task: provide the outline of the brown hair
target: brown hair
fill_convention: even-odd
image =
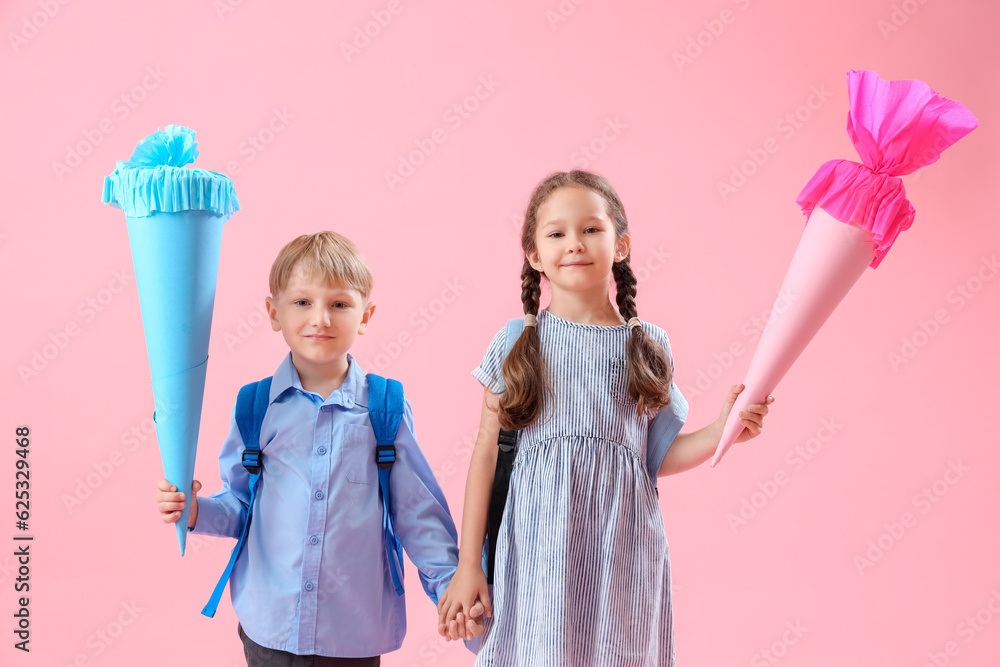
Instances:
[[[506,358],[503,368],[505,390],[500,398],[498,419],[503,429],[519,430],[533,423],[541,414],[544,398],[550,391],[536,327],[526,327]],[[602,196],[618,237],[629,234],[624,208],[615,190],[603,177],[581,170],[551,174],[537,186],[528,204],[521,234],[521,245],[526,257],[521,272],[521,295],[525,315],[538,315],[541,290],[541,273],[533,268],[526,255],[535,250],[536,215],[539,207],[558,188],[570,186],[587,188]],[[632,399],[637,400],[639,414],[652,414],[669,405],[672,371],[664,349],[640,327],[632,328],[627,345],[628,392]],[[630,255],[614,263],[612,271],[617,291],[616,300],[619,312],[626,320],[637,317],[635,298],[637,281],[630,265]]]
[[[331,285],[340,282],[360,292],[365,299],[369,297],[373,288],[373,278],[360,251],[354,243],[345,237],[332,231],[323,231],[312,234],[299,236],[284,246],[272,265],[269,278],[269,286],[273,297],[285,288],[296,268],[300,268],[309,276]]]

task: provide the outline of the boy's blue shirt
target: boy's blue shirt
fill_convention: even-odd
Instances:
[[[247,635],[262,646],[296,653],[340,657],[369,657],[400,648],[405,632],[405,596],[396,596],[386,564],[374,436],[368,416],[366,376],[350,354],[347,379],[327,399],[303,389],[289,353],[273,375],[269,406],[260,431],[264,466],[246,544],[233,569],[230,586],[234,609]],[[458,562],[457,533],[444,496],[415,438],[411,405],[404,399],[404,412],[396,442],[396,459],[390,478],[391,509],[396,535],[419,572],[422,586],[435,604],[453,575]],[[249,499],[248,475],[241,462],[243,444],[234,416],[219,458],[223,489],[214,495],[198,498],[199,512],[195,533],[239,537]]]

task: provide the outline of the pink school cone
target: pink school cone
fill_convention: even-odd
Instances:
[[[874,71],[851,71],[847,74],[850,100],[847,129],[863,163],[837,159],[823,164],[802,191],[797,200],[807,217],[807,224],[783,282],[779,297],[790,302],[784,312],[773,310],[744,380],[745,387],[732,408],[711,464],[714,468],[742,431],[739,415],[750,404],[762,404],[867,267],[876,268],[901,232],[911,227],[915,213],[899,177],[936,161],[943,151],[977,126],[977,119],[962,105],[939,95],[923,82],[915,80],[884,81]]]

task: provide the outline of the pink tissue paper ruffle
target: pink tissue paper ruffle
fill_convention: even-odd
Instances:
[[[962,104],[940,96],[924,82],[917,80],[884,81],[872,70],[852,70],[847,74],[850,103],[847,131],[862,161],[832,160],[822,165],[798,196],[797,201],[807,217],[817,205],[841,222],[857,225],[872,233],[876,247],[870,267],[876,268],[899,234],[911,226],[916,211],[908,199],[900,176],[911,173],[938,160],[944,150],[977,127],[979,121]]]

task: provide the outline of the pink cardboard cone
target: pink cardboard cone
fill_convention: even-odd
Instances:
[[[850,71],[847,76],[850,101],[847,129],[863,163],[835,159],[822,165],[796,199],[809,219],[779,294],[779,300],[793,302],[783,313],[776,304],[748,370],[744,390],[734,403],[712,462],[713,467],[743,431],[738,414],[752,403],[761,405],[868,265],[876,269],[901,232],[911,227],[915,214],[900,177],[938,160],[940,153],[974,129],[979,121],[962,105],[939,95],[925,83],[917,80],[884,81],[872,70]]]
[[[714,467],[744,429],[738,415],[750,404],[762,404],[871,262],[875,251],[872,234],[854,225],[847,225],[833,218],[818,206],[812,213],[795,252],[779,293],[780,304],[776,303],[762,335],[744,382],[745,388],[738,397],[727,420],[722,438],[711,463]]]

